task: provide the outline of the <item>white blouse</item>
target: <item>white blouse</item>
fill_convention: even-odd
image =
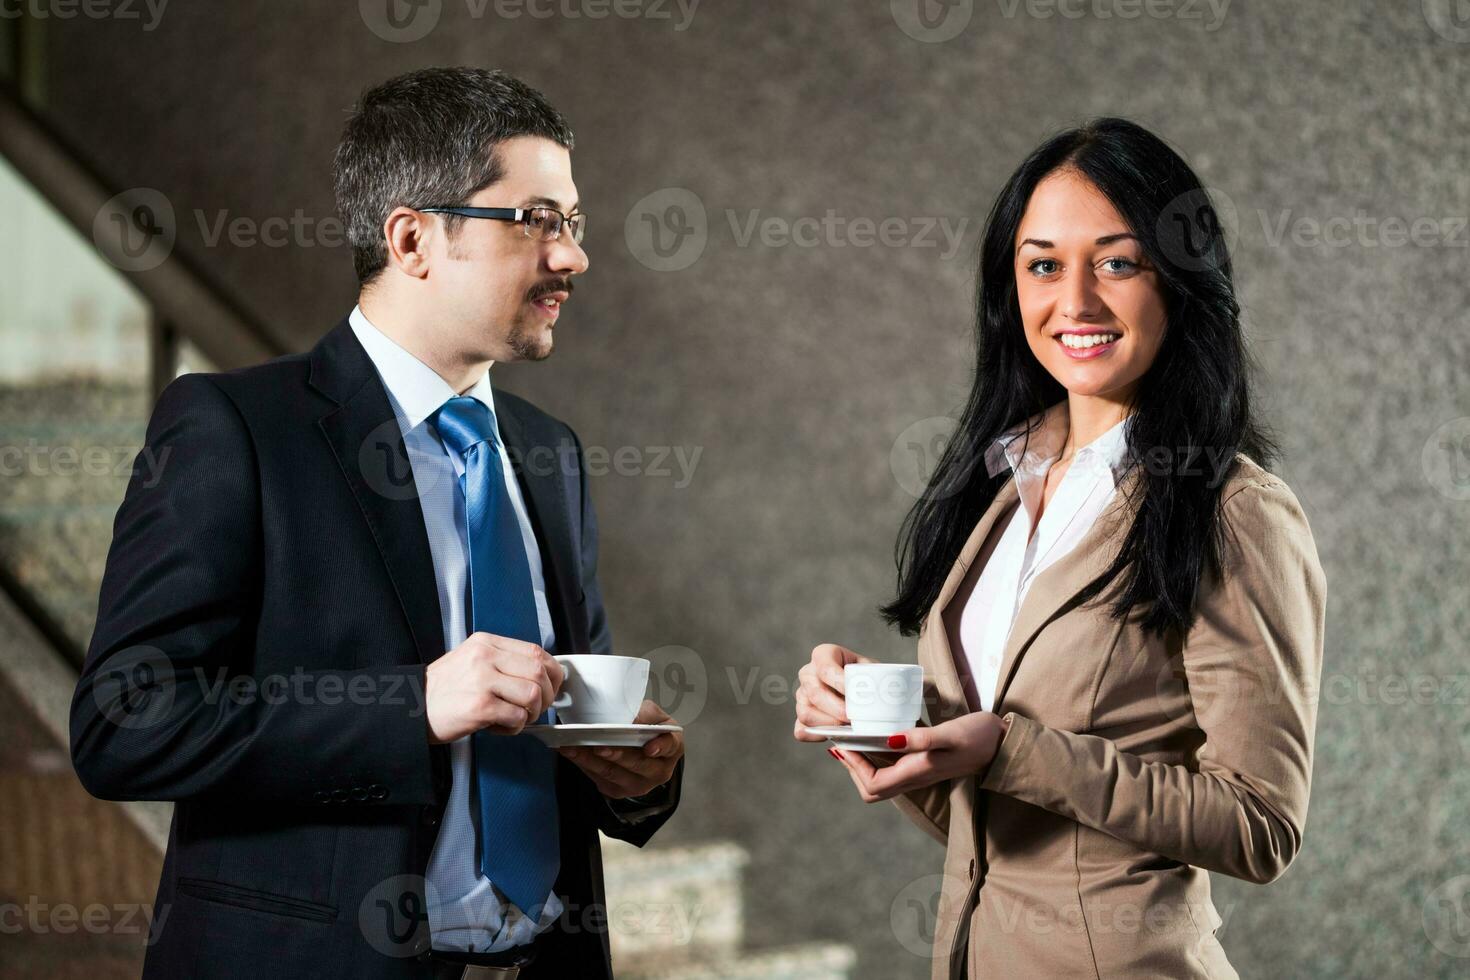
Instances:
[[[1112,499],[1126,459],[1125,419],[1077,452],[1032,534],[1048,471],[1059,458],[1071,427],[1065,399],[1000,436],[986,452],[986,463],[992,478],[1009,466],[1015,474],[1020,501],[990,534],[995,541],[962,613],[955,659],[971,704],[988,711],[993,708],[1003,652],[1018,611],[1035,577],[1077,545]],[[1029,439],[1021,437],[1033,426]]]

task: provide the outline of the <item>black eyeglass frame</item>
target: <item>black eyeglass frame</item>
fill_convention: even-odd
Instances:
[[[468,217],[521,223],[527,238],[532,238],[529,217],[533,211],[549,212],[561,219],[554,236],[540,238],[545,242],[553,242],[561,238],[562,228],[571,227],[572,242],[580,244],[585,233],[586,212],[577,211],[569,216],[552,207],[539,205],[529,208],[477,207],[473,206],[435,206],[415,209],[422,213],[443,213]]]

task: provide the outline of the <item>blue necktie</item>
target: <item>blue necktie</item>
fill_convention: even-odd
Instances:
[[[517,518],[508,491],[492,412],[474,397],[460,396],[449,399],[436,413],[436,427],[445,445],[465,459],[465,473],[460,479],[467,511],[472,631],[511,637],[539,644],[542,640],[529,566]],[[481,870],[508,899],[534,920],[538,918],[559,870],[559,829],[553,753],[532,735],[504,736],[481,731],[471,736],[479,802]]]

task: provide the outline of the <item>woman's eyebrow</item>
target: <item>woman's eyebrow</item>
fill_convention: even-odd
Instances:
[[[1136,236],[1130,232],[1122,232],[1100,237],[1094,241],[1096,245],[1104,246],[1126,239],[1137,240]],[[1029,244],[1044,249],[1050,249],[1055,248],[1055,243],[1049,240],[1032,238],[1026,238],[1019,245],[1023,246]]]

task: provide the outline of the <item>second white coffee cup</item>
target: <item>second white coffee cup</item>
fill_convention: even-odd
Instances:
[[[844,668],[845,707],[855,735],[891,735],[916,726],[921,714],[923,698],[923,668],[915,664],[847,664]]]
[[[554,657],[564,668],[565,676],[559,695],[551,706],[556,710],[558,722],[569,724],[632,724],[643,702],[649,675],[649,661],[643,658],[607,655],[583,654]]]

